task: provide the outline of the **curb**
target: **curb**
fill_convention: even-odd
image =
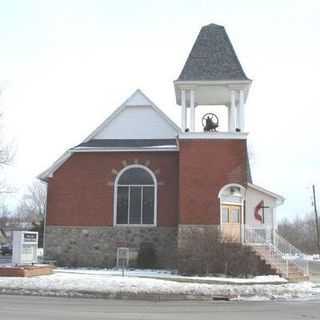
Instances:
[[[125,300],[137,300],[158,302],[163,301],[226,301],[235,300],[238,298],[235,296],[221,296],[203,295],[181,294],[157,294],[141,293],[119,292],[114,293],[108,292],[82,291],[74,291],[52,290],[22,289],[24,288],[0,288],[0,295],[40,296],[51,297],[81,298],[97,298],[102,299]]]
[[[239,286],[244,285],[279,285],[288,284],[289,282],[284,280],[283,282],[277,281],[271,282],[273,281],[267,282],[240,282],[226,281],[212,280],[192,279],[175,278],[157,277],[149,277],[139,276],[139,278],[153,279],[160,280],[171,281],[175,282],[188,283],[208,284],[223,285],[235,285]]]

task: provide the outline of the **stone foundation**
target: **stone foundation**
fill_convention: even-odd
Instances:
[[[46,258],[56,260],[57,265],[72,266],[99,267],[112,267],[116,265],[116,253],[118,247],[130,247],[131,257],[137,256],[138,251],[141,243],[152,243],[156,251],[158,267],[169,268],[174,268],[176,264],[177,246],[177,227],[132,227],[128,226],[114,227],[76,227],[46,226],[45,235],[45,254]],[[135,263],[133,258],[131,265]]]

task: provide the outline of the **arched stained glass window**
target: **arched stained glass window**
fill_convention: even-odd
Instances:
[[[115,204],[116,202],[115,211],[116,225],[156,225],[156,179],[153,173],[146,167],[136,165],[134,166],[130,166],[126,168],[121,172],[119,174],[116,180],[115,189]]]

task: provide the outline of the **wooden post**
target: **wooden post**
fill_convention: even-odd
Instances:
[[[186,117],[187,114],[186,109],[186,93],[185,89],[182,89],[181,92],[181,121],[182,131],[185,132],[187,124]]]
[[[316,230],[317,234],[317,244],[319,255],[320,253],[320,242],[319,227],[318,214],[317,209],[316,194],[315,189],[315,185],[312,185],[313,195],[313,203],[315,215]]]
[[[244,131],[245,123],[245,119],[244,110],[245,106],[244,99],[244,91],[242,90],[240,90],[239,95],[239,111],[238,109],[239,117],[238,126],[241,131]]]
[[[229,127],[229,131],[234,132],[236,127],[235,123],[236,121],[236,100],[235,91],[233,90],[231,90],[231,99],[230,112]]]
[[[190,129],[193,133],[195,130],[195,94],[194,89],[191,89],[190,92]]]

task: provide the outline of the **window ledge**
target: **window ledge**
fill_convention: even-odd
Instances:
[[[114,224],[113,227],[157,227],[157,225],[155,224]]]
[[[231,139],[240,140],[246,140],[248,135],[248,133],[244,132],[185,132],[179,134],[178,139],[182,140],[193,139],[207,139],[211,140],[220,139],[228,139],[233,140]]]

